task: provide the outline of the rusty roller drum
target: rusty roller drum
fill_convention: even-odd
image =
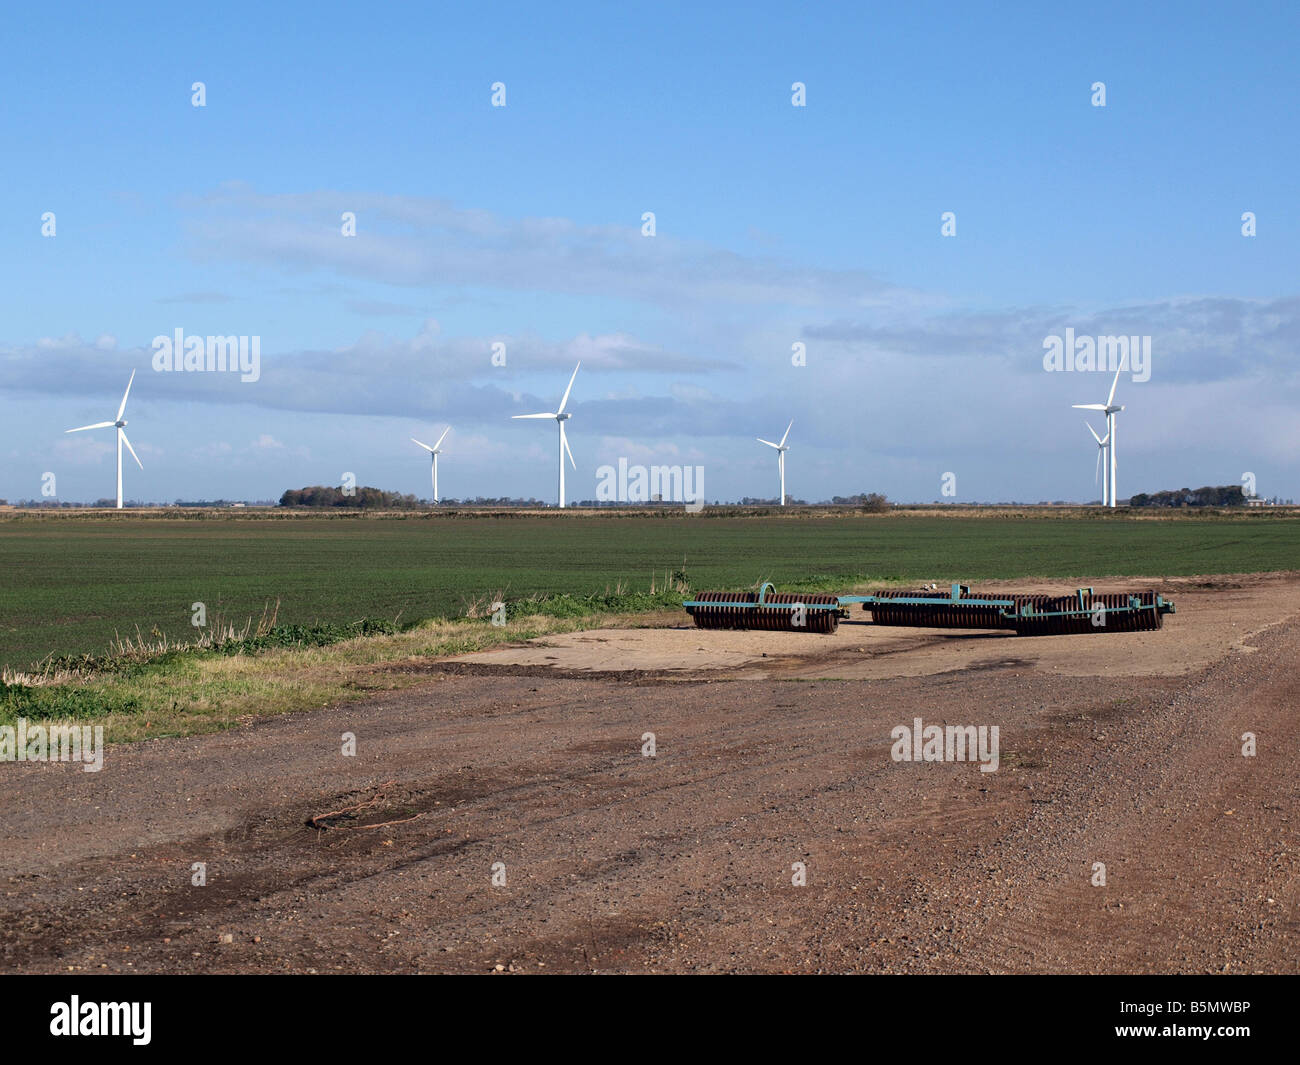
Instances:
[[[1154,590],[1133,594],[1103,594],[1084,597],[1082,609],[1078,597],[1027,596],[1019,598],[1014,626],[1016,634],[1029,636],[1148,631],[1161,629],[1164,615],[1156,608],[1157,594]],[[1094,625],[1092,612],[1099,603],[1107,610],[1104,625]],[[1135,597],[1143,609],[1132,610],[1130,599]],[[1032,604],[1033,613],[1023,614],[1025,604]],[[1111,609],[1122,611],[1110,614]]]
[[[876,602],[863,604],[863,609],[870,612],[874,624],[892,626],[973,629],[1003,629],[1012,627],[1012,620],[1004,616],[1002,606],[976,593],[965,592],[960,600],[954,601],[947,592],[883,590],[874,595]],[[913,603],[892,603],[888,601],[900,598],[934,600],[934,605]]]
[[[759,592],[702,592],[695,596],[698,604],[686,607],[697,627],[715,629],[746,629],[834,633],[838,627],[839,613],[839,598],[825,594],[768,593],[763,600],[763,605],[747,606],[738,604],[759,604]],[[805,612],[806,625],[800,627],[793,624],[795,614],[792,607],[797,604],[826,607],[831,609],[810,609]]]

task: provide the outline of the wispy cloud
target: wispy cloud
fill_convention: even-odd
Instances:
[[[183,200],[193,252],[201,258],[250,262],[290,272],[318,269],[354,279],[403,286],[498,289],[628,299],[667,308],[708,305],[764,305],[865,307],[919,301],[923,297],[862,270],[811,267],[771,257],[745,256],[729,249],[665,234],[643,237],[639,216],[622,225],[590,225],[563,218],[513,218],[432,198],[334,192],[264,194],[243,183],[231,183],[210,194]],[[357,214],[357,236],[343,237],[340,218],[345,210]]]
[[[0,364],[10,388],[60,395],[107,396],[120,389],[132,369],[139,370],[134,398],[249,405],[284,410],[380,415],[426,414],[452,402],[473,415],[496,416],[506,413],[523,398],[514,368],[569,370],[580,360],[587,372],[636,371],[647,374],[697,374],[737,368],[722,359],[691,357],[640,341],[630,334],[582,334],[560,341],[548,341],[536,335],[442,338],[439,323],[427,318],[412,336],[399,337],[371,329],[339,349],[272,352],[268,337],[263,337],[262,374],[257,383],[243,384],[235,373],[154,373],[152,347],[114,348],[88,342],[75,333],[16,346],[0,346]],[[494,367],[491,361],[495,342],[505,343],[507,367]]]

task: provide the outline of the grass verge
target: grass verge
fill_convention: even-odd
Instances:
[[[410,666],[545,636],[602,627],[630,627],[682,623],[681,601],[692,594],[682,575],[675,574],[645,591],[630,591],[619,585],[592,596],[533,596],[511,600],[502,592],[470,599],[465,605],[468,617],[429,619],[402,627],[391,621],[367,619],[342,625],[277,626],[273,610],[239,628],[222,621],[189,643],[177,644],[158,634],[117,641],[106,654],[49,658],[33,673],[5,672],[0,682],[0,725],[12,725],[20,718],[48,725],[72,723],[103,725],[106,743],[211,732],[246,725],[258,717],[336,705],[378,693],[400,690],[428,680],[426,675]],[[781,588],[794,591],[846,590],[862,578],[815,576]],[[893,581],[875,580],[876,587]]]
[[[582,617],[560,618],[537,615],[518,617],[501,626],[468,619],[426,621],[399,632],[357,636],[324,645],[278,647],[245,653],[224,654],[214,651],[176,652],[136,666],[31,683],[31,679],[0,683],[0,724],[12,724],[20,717],[47,724],[78,722],[104,726],[107,743],[217,731],[250,723],[256,717],[336,705],[374,693],[399,690],[428,679],[417,673],[403,671],[401,667],[553,634],[611,625],[646,624],[647,614],[592,613]]]
[[[467,618],[429,619],[402,627],[391,621],[367,619],[343,625],[296,626],[276,625],[274,611],[237,629],[223,621],[189,643],[178,644],[159,635],[116,641],[107,653],[46,659],[33,673],[6,671],[0,682],[0,725],[12,725],[20,718],[48,725],[73,722],[103,725],[109,743],[216,731],[246,724],[258,717],[335,705],[376,693],[399,690],[428,679],[407,666],[550,635],[599,627],[659,624],[680,619],[681,599],[688,593],[682,580],[672,580],[641,593],[616,587],[598,595],[534,597],[510,600],[501,592],[467,602]]]

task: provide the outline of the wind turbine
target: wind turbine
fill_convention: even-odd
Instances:
[[[554,418],[558,423],[558,463],[559,467],[558,490],[558,508],[565,508],[565,473],[563,464],[566,452],[573,467],[576,472],[576,463],[568,446],[564,426],[564,422],[573,416],[569,413],[565,413],[565,407],[581,363],[579,362],[575,369],[556,412],[547,412],[512,416],[513,419],[537,419]]]
[[[791,421],[779,444],[760,438],[756,438],[759,442],[776,449],[778,453],[778,463],[781,489],[780,496],[780,505],[785,506],[785,452],[789,449],[786,443],[793,421]]]
[[[117,444],[116,483],[117,487],[116,502],[116,509],[123,509],[122,466],[122,449],[123,443],[142,470],[143,466],[126,436],[124,429],[127,423],[123,418],[128,396],[135,374],[133,369],[115,419],[64,431],[69,433],[101,428],[114,427],[116,431]]]
[[[1107,402],[1102,404],[1071,405],[1075,409],[1093,410],[1103,412],[1106,417],[1106,435],[1109,460],[1109,496],[1108,505],[1113,509],[1117,504],[1116,475],[1117,461],[1115,442],[1116,438],[1115,415],[1126,408],[1122,405],[1114,405],[1114,398],[1119,376],[1125,366],[1122,360],[1114,378]]]
[[[1094,479],[1096,485],[1098,477],[1103,471],[1102,458],[1107,454],[1109,441],[1109,434],[1105,437],[1098,437],[1091,424],[1085,423],[1099,447]],[[1107,487],[1109,483],[1109,470],[1105,470],[1106,478],[1102,481],[1103,493],[1103,505],[1108,497]]]
[[[440,502],[438,490],[438,456],[441,452],[440,447],[450,429],[449,425],[432,447],[414,438],[409,438],[431,454],[432,464],[432,479],[433,499],[436,504]]]

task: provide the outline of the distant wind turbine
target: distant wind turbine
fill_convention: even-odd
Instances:
[[[1113,404],[1119,376],[1125,366],[1122,360],[1117,369],[1108,398],[1105,404],[1072,405],[1074,409],[1094,410],[1105,413],[1107,431],[1106,435],[1109,460],[1109,498],[1106,504],[1112,508],[1117,506],[1116,472],[1117,468],[1116,443],[1116,424],[1115,415],[1124,410],[1125,406]]]
[[[756,438],[759,442],[776,449],[778,453],[778,463],[780,479],[780,505],[784,506],[786,501],[785,484],[785,452],[789,450],[786,443],[793,421],[791,421],[779,444],[760,438]]]
[[[1105,474],[1101,481],[1103,489],[1103,504],[1108,499],[1107,488],[1109,481],[1109,471],[1102,464],[1102,458],[1108,454],[1109,434],[1105,437],[1099,437],[1093,428],[1091,424],[1085,423],[1099,447],[1094,479],[1094,483],[1097,483],[1099,475]]]
[[[565,481],[564,460],[566,451],[570,462],[576,472],[576,465],[568,445],[564,426],[564,422],[573,416],[569,413],[565,413],[565,407],[581,364],[579,361],[575,369],[556,412],[548,412],[511,416],[515,419],[537,419],[554,418],[558,423],[558,464],[559,468],[558,487],[558,507],[565,508]]]
[[[116,429],[117,447],[116,478],[116,509],[123,509],[122,450],[123,443],[143,471],[143,466],[126,436],[124,429],[127,424],[123,417],[130,390],[135,374],[133,369],[115,419],[64,431],[69,433],[95,429],[112,427]]]
[[[431,454],[432,464],[432,479],[433,499],[435,503],[440,502],[438,488],[438,456],[441,452],[440,448],[443,441],[450,430],[450,425],[432,447],[414,438],[410,439]]]

